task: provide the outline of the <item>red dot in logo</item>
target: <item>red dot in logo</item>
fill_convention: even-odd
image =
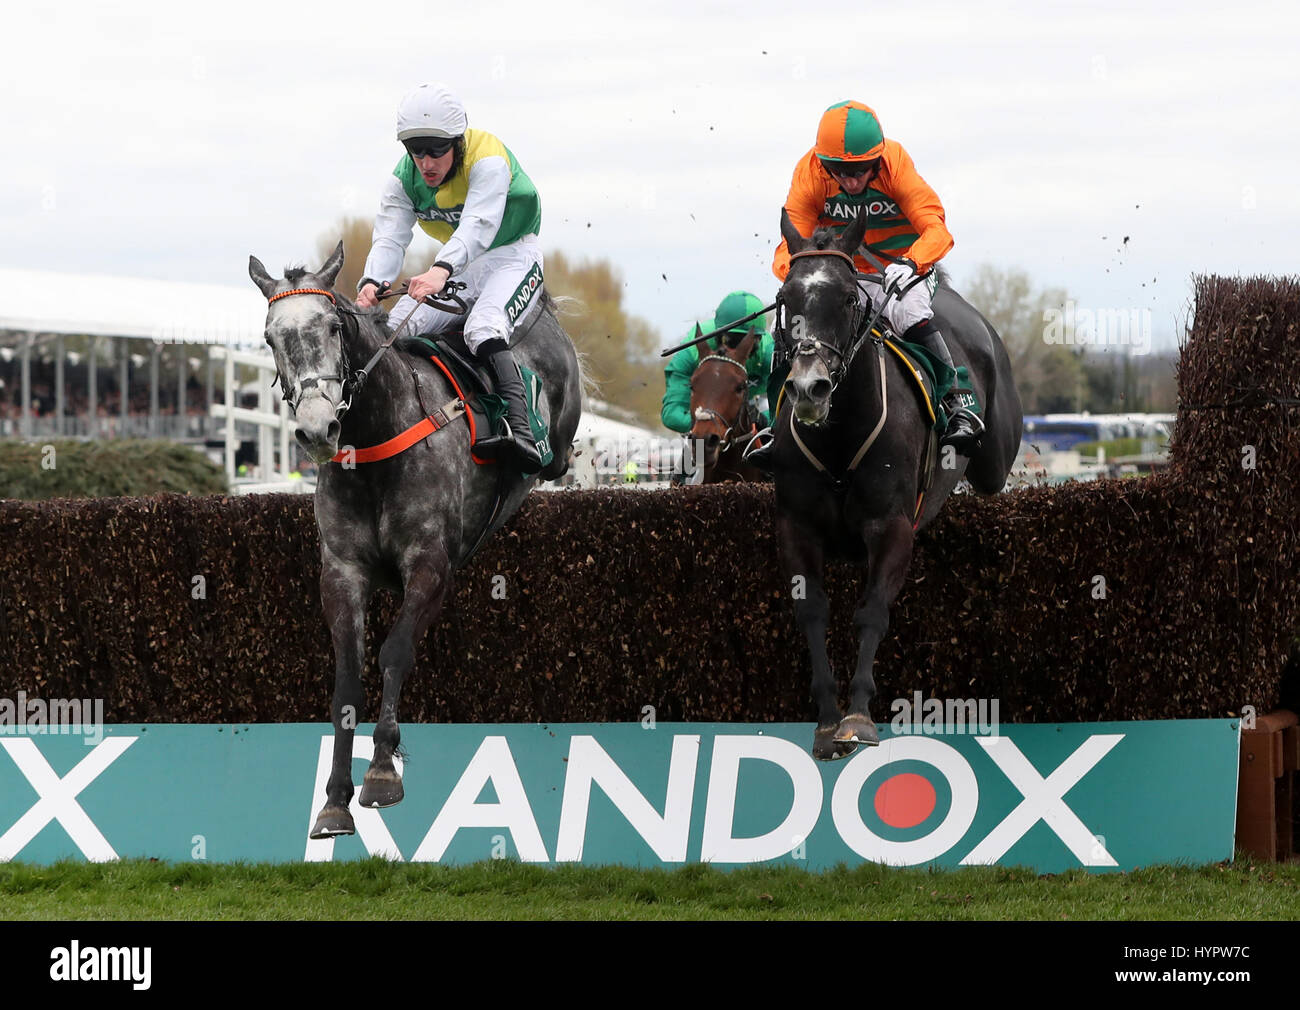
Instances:
[[[885,824],[895,828],[910,828],[926,820],[936,807],[937,799],[934,787],[925,777],[914,773],[902,773],[892,776],[880,785],[874,795],[874,806],[876,813]]]

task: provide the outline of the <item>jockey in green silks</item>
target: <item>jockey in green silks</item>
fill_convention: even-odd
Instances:
[[[709,341],[707,345],[696,345],[683,349],[673,356],[665,367],[666,386],[661,415],[663,424],[670,430],[685,434],[692,427],[691,404],[691,378],[702,356],[717,352],[724,337],[732,347],[752,329],[760,335],[746,363],[751,409],[760,428],[771,425],[771,408],[766,401],[775,343],[765,317],[759,317]],[[720,329],[732,322],[762,309],[765,304],[756,296],[746,291],[733,291],[724,297],[717,308],[711,329]]]

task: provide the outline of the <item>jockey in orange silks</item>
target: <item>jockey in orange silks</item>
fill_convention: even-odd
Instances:
[[[860,214],[868,218],[863,245],[886,263],[883,275],[860,254],[854,261],[864,280],[873,309],[885,302],[883,314],[896,334],[906,341],[920,344],[952,368],[952,359],[945,341],[933,320],[932,297],[939,281],[934,266],[955,244],[945,224],[945,211],[936,193],[918,173],[909,155],[899,143],[885,138],[875,111],[860,102],[845,101],[828,108],[819,122],[816,143],[796,165],[784,210],[799,233],[807,238],[819,227],[842,229]],[[985,429],[978,416],[960,405],[953,391],[943,401],[950,420],[942,443],[969,455]],[[784,282],[789,269],[790,253],[783,238],[772,261],[774,274]]]

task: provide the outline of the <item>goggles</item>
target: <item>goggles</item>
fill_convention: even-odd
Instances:
[[[439,158],[445,155],[455,144],[455,138],[414,138],[404,142],[406,149],[413,158],[421,158],[426,157]]]
[[[825,160],[821,162],[828,172],[834,176],[842,178],[859,178],[865,175],[873,174],[879,165],[879,158],[865,162],[842,162]]]

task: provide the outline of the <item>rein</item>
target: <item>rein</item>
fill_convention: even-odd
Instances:
[[[361,391],[365,382],[379,361],[406,328],[421,305],[427,303],[445,312],[462,315],[467,312],[466,304],[458,295],[459,291],[464,289],[465,284],[448,280],[443,287],[447,293],[442,300],[435,295],[428,296],[423,302],[417,302],[398,326],[374,353],[363,368],[352,374],[351,389],[344,411],[349,407],[353,398]],[[406,293],[406,287],[386,292],[379,297],[399,296]],[[436,304],[437,300],[449,302],[457,307],[451,309],[445,304]]]

